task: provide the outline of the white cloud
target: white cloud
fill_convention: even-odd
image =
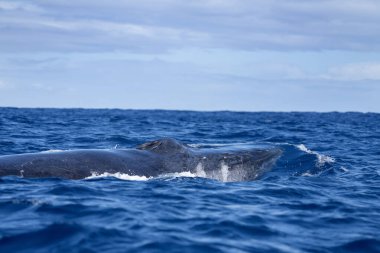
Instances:
[[[13,1],[12,2],[8,1],[0,1],[0,11],[13,11],[17,10],[33,12],[37,12],[41,11],[41,8],[40,8],[35,5],[23,2],[19,2]]]
[[[352,63],[354,64],[349,64],[341,66],[331,68],[325,77],[328,79],[348,81],[374,80],[380,81],[380,63]]]
[[[153,51],[160,51],[180,46],[182,41],[186,41],[187,45],[196,44],[200,41],[207,41],[209,35],[206,33],[173,27],[147,25],[124,22],[116,22],[104,20],[62,20],[38,16],[33,18],[29,18],[8,16],[0,16],[0,23],[7,27],[7,31],[0,39],[0,50],[15,51],[103,51],[123,50],[136,51],[142,50]],[[29,43],[24,43],[26,39]]]
[[[1,80],[0,81],[0,89],[5,89],[9,88],[9,85],[5,82]]]
[[[168,40],[179,38],[182,36],[192,38],[190,37],[198,38],[196,37],[206,36],[206,34],[198,33],[180,29],[136,24],[121,22],[114,22],[98,20],[79,20],[73,21],[61,20],[57,20],[49,18],[44,18],[38,17],[33,19],[6,17],[0,17],[0,20],[3,24],[7,24],[11,26],[18,27],[28,28],[36,30],[42,30],[45,28],[51,28],[58,31],[79,32],[86,32],[91,31],[96,32],[100,32],[104,35],[123,36],[128,36],[133,35],[145,37],[149,37],[164,38]]]
[[[54,89],[54,87],[53,86],[41,83],[32,83],[30,86],[34,89],[48,91],[53,91]]]
[[[129,107],[136,108],[271,110],[379,110],[378,96],[380,75],[380,0],[318,0],[314,1],[296,0],[192,0],[146,0],[132,1],[78,0],[74,1],[60,0],[10,1],[0,0],[0,77],[6,81],[0,82],[0,105],[47,106]],[[104,104],[96,101],[104,96]]]
[[[0,51],[106,51],[121,50],[155,52],[179,48],[222,48],[234,50],[239,49],[252,51],[259,50],[331,50],[380,51],[380,2],[376,0],[328,0],[311,1],[295,0],[283,1],[269,0],[265,1],[259,0],[207,0],[181,1],[177,0],[137,1],[96,1],[88,0],[68,1],[58,0],[54,1],[36,0],[32,5],[25,1],[0,1],[0,33]],[[31,11],[26,16],[25,10]],[[33,10],[44,10],[39,13]],[[23,41],[28,41],[27,46]]]

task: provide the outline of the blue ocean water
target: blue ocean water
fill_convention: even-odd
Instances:
[[[48,150],[132,148],[139,144],[164,137],[171,137],[186,143],[206,148],[221,145],[272,145],[282,149],[283,153],[272,170],[258,180],[250,182],[224,182],[198,177],[164,176],[143,181],[125,180],[113,177],[105,177],[81,180],[45,179],[28,179],[16,177],[0,177],[0,252],[282,252],[380,252],[380,114],[366,113],[278,113],[157,111],[132,110],[39,109],[0,108],[0,155],[47,151]]]

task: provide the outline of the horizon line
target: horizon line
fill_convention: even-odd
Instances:
[[[131,110],[138,111],[160,111],[187,112],[214,113],[221,112],[244,113],[352,113],[375,114],[380,114],[380,112],[368,111],[353,111],[349,110],[345,111],[336,110],[326,111],[314,111],[310,110],[298,111],[294,110],[286,111],[262,110],[253,111],[247,110],[233,110],[227,109],[207,110],[185,109],[177,109],[155,108],[129,108],[107,107],[42,107],[29,107],[7,106],[0,106],[0,109],[39,109],[50,110],[48,109],[57,110],[118,110],[133,111]]]

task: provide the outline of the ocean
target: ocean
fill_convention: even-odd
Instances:
[[[68,180],[56,178],[32,179],[10,176],[0,177],[0,252],[227,252],[380,252],[380,114],[366,113],[239,112],[206,112],[151,110],[87,109],[32,109],[0,108],[0,155],[79,149],[116,149],[133,148],[142,143],[165,137],[174,138],[193,147],[209,148],[227,145],[268,145],[279,148],[283,151],[273,168],[257,180],[248,182],[226,182],[199,177],[190,173],[182,175],[163,175],[153,178],[136,178],[124,175],[93,177],[81,180]]]

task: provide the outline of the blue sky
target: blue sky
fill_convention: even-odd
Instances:
[[[191,1],[171,0],[107,1],[86,0],[66,1],[60,0],[0,1],[0,106],[35,107],[65,107],[161,109],[220,110],[258,111],[365,111],[380,112],[380,1],[376,0],[218,0],[195,0]]]

